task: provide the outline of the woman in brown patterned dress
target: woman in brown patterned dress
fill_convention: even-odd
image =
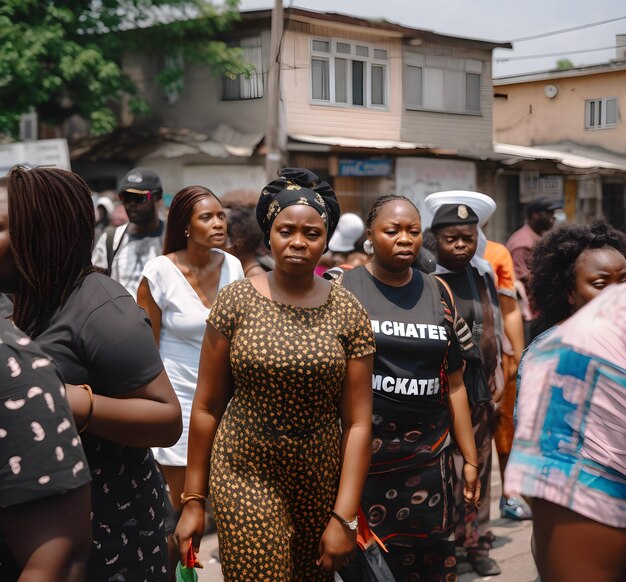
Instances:
[[[209,318],[202,349],[198,385],[192,408],[183,513],[176,532],[183,558],[191,538],[197,550],[204,526],[204,505],[210,466],[210,486],[217,522],[223,573],[226,581],[312,582],[333,580],[333,571],[348,562],[356,548],[356,514],[370,460],[372,403],[371,380],[374,340],[366,312],[349,291],[314,275],[314,269],[337,223],[339,208],[333,190],[308,170],[286,170],[263,190],[257,208],[257,218],[276,263],[275,271],[230,284],[219,293]]]

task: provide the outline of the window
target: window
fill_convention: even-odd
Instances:
[[[237,75],[233,78],[224,75],[223,82],[222,101],[234,100],[255,99],[263,97],[264,91],[263,61],[262,58],[262,44],[260,36],[245,38],[240,40],[239,45],[243,52],[243,61],[253,68],[250,76],[242,75]]]
[[[157,79],[164,92],[165,99],[168,104],[173,105],[177,102],[184,89],[184,72],[185,66],[183,54],[179,51],[175,51],[165,55],[164,60],[164,65],[162,71],[158,74]]]
[[[481,114],[481,82],[482,62],[471,59],[463,59],[426,55],[410,54],[406,59],[404,70],[404,79],[405,105],[407,109],[427,110],[454,113]]]
[[[585,101],[585,125],[586,129],[600,129],[616,127],[618,114],[617,105],[617,97],[589,100]]]
[[[312,39],[311,48],[311,97],[313,102],[356,107],[383,108],[387,107],[387,80],[388,54],[387,50],[367,45],[354,43],[345,40],[327,39]]]

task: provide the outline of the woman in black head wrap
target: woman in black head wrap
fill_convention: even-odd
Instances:
[[[286,169],[261,192],[256,215],[276,264],[274,271],[232,283],[219,293],[209,317],[200,362],[199,380],[191,415],[187,474],[183,499],[186,506],[176,531],[183,558],[191,538],[197,548],[204,526],[203,498],[206,494],[209,464],[211,494],[215,510],[224,580],[332,581],[333,571],[345,564],[356,550],[356,515],[370,459],[372,398],[371,379],[374,344],[370,323],[363,308],[350,292],[314,275],[314,270],[339,219],[339,206],[331,186],[306,169]]]
[[[270,232],[275,219],[282,210],[293,205],[303,205],[312,207],[320,216],[326,231],[326,243],[330,240],[336,228],[340,214],[340,208],[335,194],[329,184],[319,178],[311,171],[299,168],[288,168],[281,171],[279,178],[270,182],[263,190],[256,209],[257,220],[265,235],[264,242],[270,249]]]

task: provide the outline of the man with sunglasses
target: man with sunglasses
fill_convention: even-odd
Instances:
[[[143,268],[147,261],[161,254],[165,229],[163,221],[159,218],[157,202],[162,198],[162,186],[158,174],[149,168],[139,167],[133,169],[124,176],[118,188],[118,195],[123,204],[129,219],[127,224],[117,227],[108,227],[96,243],[91,260],[94,265],[108,270],[112,278],[119,282],[136,298]]]

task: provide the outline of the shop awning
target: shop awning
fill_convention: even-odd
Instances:
[[[301,149],[301,145],[312,144],[332,147],[362,149],[372,149],[391,150],[395,149],[406,150],[426,150],[435,153],[444,153],[448,151],[433,144],[418,143],[392,140],[361,139],[333,136],[319,136],[300,134],[289,134],[290,142],[288,145],[288,149],[293,151]]]
[[[545,146],[523,146],[512,144],[494,143],[494,153],[512,157],[508,159],[500,159],[503,164],[515,164],[522,160],[548,160],[557,162],[569,167],[583,170],[590,169],[602,169],[622,171],[626,172],[626,156],[622,156],[571,143],[554,144]]]

